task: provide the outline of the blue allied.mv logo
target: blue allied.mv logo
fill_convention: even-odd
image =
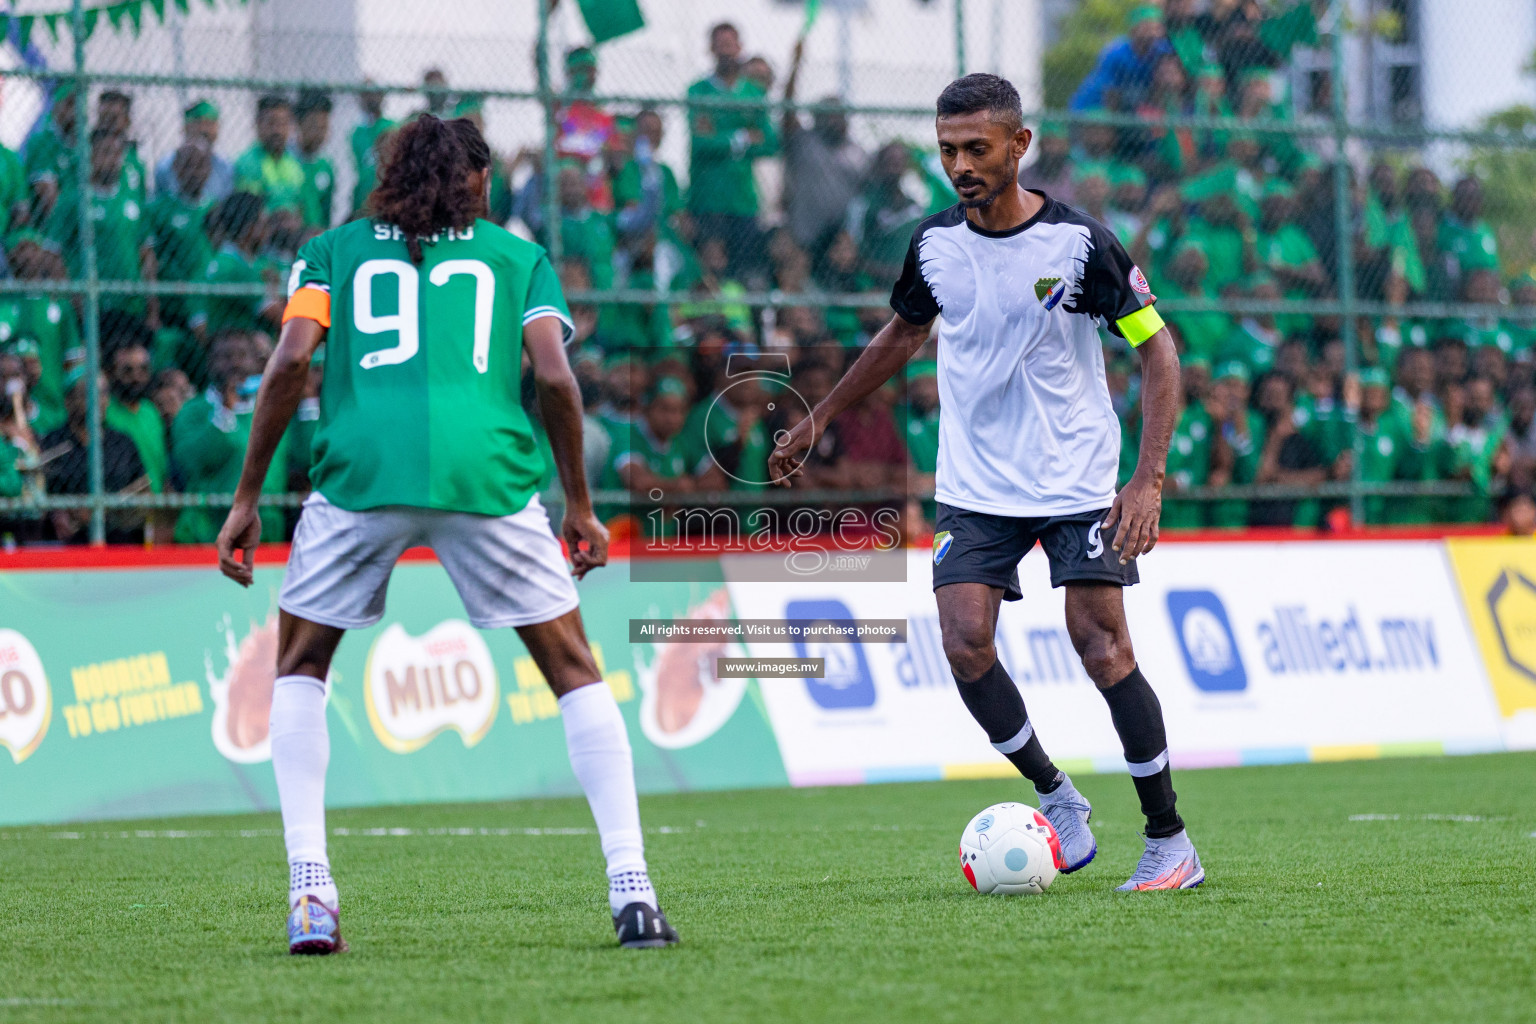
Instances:
[[[816,704],[825,709],[836,710],[870,708],[876,703],[877,696],[874,681],[861,643],[831,642],[801,638],[793,641],[797,658],[824,658],[824,679],[805,678],[807,693]],[[786,604],[785,618],[792,622],[812,625],[818,622],[847,622],[854,619],[852,612],[841,600],[791,600]]]
[[[1208,692],[1229,692],[1245,690],[1247,677],[1233,632],[1223,602],[1214,592],[1206,590],[1175,590],[1167,593],[1167,606],[1174,632],[1182,652],[1190,679],[1198,689]]]

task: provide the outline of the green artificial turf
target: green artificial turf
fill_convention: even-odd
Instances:
[[[1184,893],[1114,894],[1141,851],[1133,789],[1124,775],[1077,779],[1096,807],[1097,861],[1036,897],[981,897],[962,880],[955,853],[961,827],[983,805],[1024,796],[1022,783],[988,781],[658,796],[643,801],[652,874],[684,945],[667,951],[622,951],[613,946],[596,837],[580,801],[381,808],[333,812],[332,856],[351,953],[327,958],[289,958],[283,940],[286,876],[276,815],[75,826],[81,838],[60,838],[61,827],[0,829],[0,1021],[616,1021],[1121,1021],[1488,1021],[1536,1019],[1536,753],[1179,772],[1180,802],[1209,874],[1205,887]],[[118,836],[122,830],[213,830],[211,837]],[[453,836],[429,829],[566,830]],[[376,828],[414,829],[413,834],[359,835]]]

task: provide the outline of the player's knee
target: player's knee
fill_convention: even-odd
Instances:
[[[944,631],[943,646],[952,672],[959,680],[975,680],[989,669],[997,657],[992,637],[979,629],[959,628]]]
[[[325,680],[329,670],[330,652],[303,645],[297,645],[290,649],[281,651],[278,660],[278,676],[305,676]]]
[[[1134,668],[1135,660],[1129,637],[1108,632],[1097,632],[1084,639],[1078,648],[1085,671],[1099,689],[1106,689],[1125,677]]]
[[[589,649],[584,644],[561,652],[551,659],[545,668],[546,681],[557,698],[575,689],[601,679],[601,674]]]

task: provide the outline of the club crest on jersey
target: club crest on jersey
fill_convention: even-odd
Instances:
[[[953,543],[953,537],[949,531],[942,531],[935,534],[933,544],[933,561],[935,565],[940,564],[951,548]]]
[[[1037,297],[1047,311],[1054,309],[1065,296],[1067,287],[1063,279],[1056,277],[1047,277],[1036,280],[1035,289]]]

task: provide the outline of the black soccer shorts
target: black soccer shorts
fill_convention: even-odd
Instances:
[[[1022,599],[1017,566],[1038,540],[1049,560],[1052,587],[1074,582],[1098,582],[1129,586],[1140,582],[1135,558],[1122,565],[1111,546],[1116,527],[1105,531],[1100,526],[1109,509],[1046,517],[1012,517],[967,510],[939,503],[933,553],[933,588],[955,583],[974,582],[1004,588],[1004,600],[1014,601]]]

